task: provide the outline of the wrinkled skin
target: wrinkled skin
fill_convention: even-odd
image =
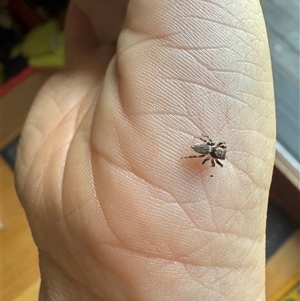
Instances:
[[[275,118],[272,79],[266,32],[259,1],[249,0],[227,1],[124,0],[75,0],[70,5],[66,22],[66,41],[67,70],[53,76],[44,86],[37,96],[24,128],[17,157],[16,182],[19,197],[26,211],[35,241],[39,249],[42,282],[39,301],[66,300],[144,301],[221,300],[264,301],[265,245],[266,210],[274,157],[275,133]],[[217,143],[224,140],[227,145],[227,159],[223,161],[224,167],[211,167],[209,163],[202,165],[202,159],[179,159],[194,154],[190,147],[195,143],[193,136],[208,134]]]

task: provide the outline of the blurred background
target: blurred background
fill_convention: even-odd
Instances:
[[[68,0],[0,0],[0,77],[1,139],[0,143],[1,155],[1,210],[0,225],[2,240],[1,248],[2,254],[1,277],[3,301],[31,301],[38,300],[38,291],[40,282],[38,266],[38,255],[22,208],[18,201],[14,187],[13,174],[18,138],[28,111],[36,93],[47,78],[57,69],[64,66],[64,43],[63,26]],[[300,26],[300,0],[262,0],[261,3],[266,23],[272,60],[277,118],[277,149],[268,212],[266,253],[267,259],[267,301],[300,301],[300,238],[299,234],[300,210],[300,102],[299,58],[300,48],[299,30]]]

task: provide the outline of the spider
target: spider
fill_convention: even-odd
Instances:
[[[211,166],[213,167],[215,166],[215,162],[223,168],[223,164],[218,160],[225,160],[226,156],[227,148],[226,144],[224,141],[220,142],[216,145],[215,144],[208,135],[204,135],[203,138],[199,137],[193,137],[204,142],[205,142],[205,144],[201,143],[197,143],[191,146],[191,148],[196,152],[201,154],[197,155],[184,157],[181,158],[194,158],[207,157],[203,160],[202,164],[203,164],[209,160],[211,160]]]

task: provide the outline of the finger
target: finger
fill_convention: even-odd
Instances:
[[[188,270],[201,282],[197,276],[207,268],[221,277],[225,276],[220,270],[208,267],[207,263],[234,271],[227,280],[243,279],[238,290],[225,293],[227,298],[236,298],[249,283],[252,289],[248,300],[258,300],[263,298],[264,257],[264,243],[266,207],[274,157],[275,126],[272,80],[266,33],[259,3],[254,1],[220,1],[185,1],[180,3],[172,1],[130,1],[125,26],[120,35],[116,60],[110,67],[101,96],[103,101],[98,104],[92,131],[93,162],[96,190],[106,217],[110,222],[110,229],[120,237],[128,249],[138,253],[149,251],[149,256],[166,256],[167,250],[177,250],[166,258],[171,261],[184,257],[191,265],[205,268]],[[192,137],[200,134],[208,134],[216,143],[225,140],[228,146],[227,151],[228,156],[222,169],[216,166],[212,172],[210,166],[179,160],[191,146]],[[185,257],[187,245],[194,250],[193,255]],[[213,291],[218,294],[214,287],[209,287],[206,293]],[[147,240],[142,240],[147,232]]]
[[[156,6],[145,2],[132,1],[128,11],[127,28],[121,33],[116,61],[107,77],[105,89],[102,94],[104,102],[100,103],[95,120],[94,140],[97,148],[112,161],[117,158],[120,149],[125,150],[132,161],[139,161],[136,165],[149,164],[154,171],[155,158],[163,157],[167,161],[181,157],[190,145],[190,137],[201,133],[208,134],[218,143],[224,139],[230,147],[228,151],[228,165],[247,173],[251,170],[258,178],[253,181],[268,188],[272,168],[270,164],[256,164],[252,155],[263,161],[272,162],[275,154],[271,151],[266,154],[262,151],[267,143],[272,151],[274,144],[274,109],[272,89],[272,80],[266,35],[263,25],[260,8],[256,6],[257,15],[252,12],[245,2],[230,6],[225,0],[223,5],[212,2],[190,2],[177,6],[171,1],[158,2]],[[243,166],[243,160],[252,158],[251,165]],[[115,123],[113,130],[106,126],[112,119]],[[258,26],[249,27],[248,23],[258,21]],[[117,147],[112,145],[114,138],[119,139]],[[170,166],[165,172],[171,174],[174,166]],[[249,11],[246,16],[240,17],[241,11]],[[102,144],[103,136],[107,137],[108,143]],[[249,151],[251,155],[244,157]],[[258,37],[262,37],[260,43]]]

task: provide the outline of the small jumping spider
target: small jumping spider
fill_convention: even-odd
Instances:
[[[201,154],[197,155],[184,157],[181,158],[192,158],[207,157],[203,160],[202,164],[203,164],[209,160],[211,160],[211,163],[213,167],[215,166],[215,162],[223,168],[223,164],[218,160],[225,160],[227,151],[226,149],[227,147],[225,142],[219,142],[216,146],[215,144],[210,138],[209,136],[202,136],[207,139],[204,139],[199,137],[195,137],[193,138],[199,139],[206,143],[207,144],[199,143],[195,144],[190,147],[196,152]]]

